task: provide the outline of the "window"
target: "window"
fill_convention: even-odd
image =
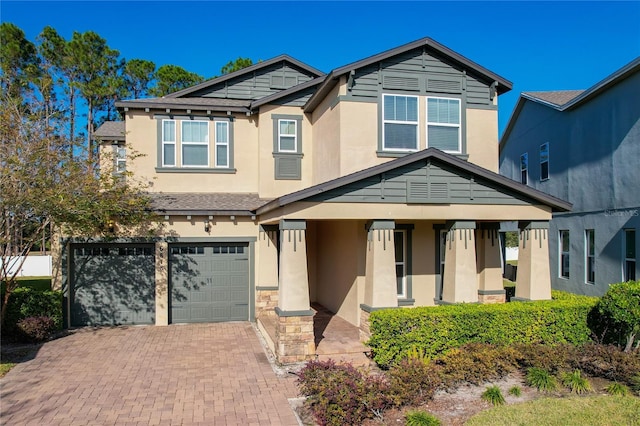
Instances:
[[[585,282],[591,284],[595,283],[595,232],[592,228],[585,231]]]
[[[397,294],[398,298],[407,298],[406,267],[406,231],[402,230],[396,230],[394,233],[395,253],[397,288]]]
[[[560,277],[565,278],[570,278],[570,235],[568,230],[560,230],[559,233],[560,256],[559,263]]]
[[[528,153],[525,153],[520,156],[521,161],[521,183],[526,185],[528,180]]]
[[[175,127],[175,120],[162,120],[162,166],[176,166],[175,151],[176,140]]]
[[[636,233],[635,229],[624,229],[624,266],[623,277],[624,281],[636,281],[636,261],[637,257],[636,250]]]
[[[413,96],[383,95],[383,150],[408,151],[413,151],[418,149],[418,97]]]
[[[226,168],[229,167],[229,127],[228,122],[224,121],[215,121],[215,167],[222,167]]]
[[[124,146],[114,145],[114,151],[115,173],[118,174],[124,173],[126,170],[126,147]]]
[[[549,142],[540,145],[540,181],[549,180]]]
[[[273,146],[274,168],[274,178],[277,180],[300,180],[302,177],[302,162],[303,154],[302,149],[303,137],[302,126],[303,116],[297,115],[274,114],[271,116],[273,123]]]
[[[182,165],[196,167],[208,167],[209,163],[209,123],[206,121],[182,121]]]
[[[460,99],[438,98],[429,97],[427,100],[427,146],[436,148],[448,153],[462,153],[460,128],[461,118]]]
[[[297,122],[294,120],[279,119],[278,122],[278,152],[290,152],[294,153],[297,152]]]

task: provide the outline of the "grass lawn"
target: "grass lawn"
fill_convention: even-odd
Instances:
[[[497,407],[483,412],[471,418],[465,425],[477,426],[488,425],[534,425],[538,426],[557,425],[640,425],[640,398],[632,396],[623,397],[617,396],[600,395],[596,396],[557,398],[543,398],[524,403]]]
[[[44,291],[51,290],[52,278],[49,276],[37,276],[33,277],[18,277],[17,280],[20,287],[30,287],[38,291]],[[2,282],[0,293],[4,294],[5,284],[6,283]]]

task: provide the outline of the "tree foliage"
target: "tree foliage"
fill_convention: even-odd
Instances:
[[[151,83],[155,78],[155,64],[151,61],[139,59],[133,59],[126,62],[123,68],[122,74],[126,91],[125,97],[140,98],[147,96]]]
[[[123,177],[109,173],[94,173],[92,161],[85,152],[81,152],[84,147],[66,139],[59,127],[65,120],[55,121],[47,120],[39,103],[34,101],[26,103],[4,94],[0,103],[0,253],[2,264],[0,271],[0,281],[7,283],[2,313],[4,319],[6,302],[17,285],[17,275],[25,258],[45,231],[51,228],[65,235],[112,237],[111,223],[125,224],[117,230],[119,236],[130,232],[138,236],[153,233],[154,227],[149,198],[144,194],[145,186],[137,182],[130,176]],[[70,157],[68,149],[70,144],[76,155]]]
[[[153,96],[161,97],[167,94],[181,90],[202,82],[204,78],[198,74],[190,72],[179,66],[175,65],[164,65],[159,67],[156,73],[156,77],[157,81],[156,86],[150,89],[149,93]]]
[[[249,58],[238,57],[235,61],[230,61],[222,67],[220,71],[222,75],[228,74],[253,65],[253,61]]]
[[[13,96],[20,96],[28,85],[29,80],[37,71],[37,58],[35,45],[26,39],[23,31],[12,23],[4,23],[0,24],[0,65],[2,72],[1,87],[3,92],[11,94]]]
[[[615,334],[623,336],[626,341],[625,351],[630,351],[638,334],[640,334],[640,281],[631,281],[622,283],[612,284],[607,292],[599,301],[596,307],[601,317],[598,322],[603,323]],[[640,339],[636,344],[636,348],[640,348]]]

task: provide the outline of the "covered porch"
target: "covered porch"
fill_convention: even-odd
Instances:
[[[516,299],[521,300],[550,299],[550,289],[547,228],[553,208],[564,208],[560,201],[438,151],[426,150],[277,199],[258,209],[262,224],[258,240],[259,258],[257,264],[256,315],[260,329],[271,338],[272,348],[281,364],[315,358],[324,347],[313,330],[319,310],[316,303],[357,329],[362,342],[369,337],[369,313],[380,309],[453,303],[504,303],[500,239],[498,233],[501,221],[518,221],[521,231],[519,271]]]

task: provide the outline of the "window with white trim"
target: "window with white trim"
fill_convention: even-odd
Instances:
[[[282,153],[285,152],[293,153],[297,152],[297,120],[282,119],[278,119],[278,152]]]
[[[406,268],[407,264],[406,259],[406,230],[395,230],[394,233],[395,255],[396,276],[397,284],[397,294],[398,298],[407,298],[407,277]]]
[[[570,235],[568,230],[559,230],[559,250],[560,254],[559,261],[559,269],[560,273],[559,276],[563,278],[570,278]]]
[[[382,113],[383,119],[383,126],[382,149],[392,151],[413,151],[418,150],[418,96],[394,95],[384,94],[383,99]]]
[[[119,145],[115,147],[115,173],[120,174],[126,172],[126,147]]]
[[[427,147],[433,147],[449,153],[462,153],[461,136],[461,104],[460,99],[451,98],[427,97]]]
[[[225,168],[229,167],[229,123],[225,121],[215,121],[215,167]]]
[[[636,233],[635,229],[624,229],[624,252],[623,281],[636,281],[636,261],[637,257],[636,244]]]
[[[520,158],[521,174],[521,183],[526,185],[528,181],[528,153],[523,153]]]
[[[540,181],[544,181],[549,179],[549,144],[548,142],[541,145],[540,148]]]
[[[209,167],[209,121],[201,121],[193,120],[191,121],[182,121],[181,144],[182,152],[182,165],[189,167]]]
[[[167,167],[172,167],[176,166],[176,133],[175,120],[162,120],[162,166]]]
[[[591,284],[595,284],[595,230],[591,229],[587,229],[585,232],[585,282]]]

